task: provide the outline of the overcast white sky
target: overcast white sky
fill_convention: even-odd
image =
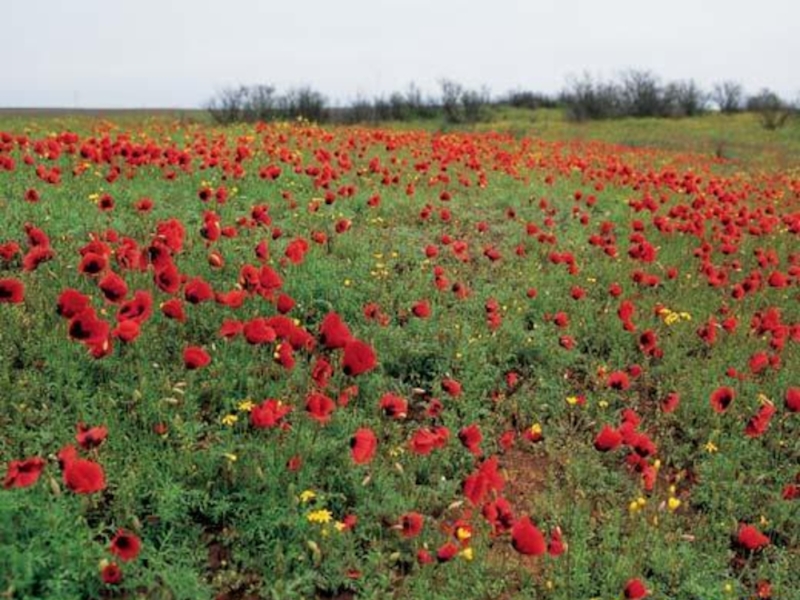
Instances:
[[[486,84],[495,96],[516,87],[558,93],[569,78],[587,72],[597,77],[612,78],[627,68],[649,69],[665,80],[694,78],[705,89],[726,78],[741,82],[749,93],[768,86],[790,100],[800,96],[800,0],[489,0],[224,0],[1,0],[0,106],[131,107],[197,107],[222,87],[244,83],[273,83],[280,90],[307,83],[337,102],[404,89],[414,80],[425,92],[438,92],[437,82],[446,76],[472,88]]]

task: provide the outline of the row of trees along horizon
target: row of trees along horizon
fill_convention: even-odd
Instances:
[[[764,129],[775,130],[783,126],[792,114],[800,110],[800,103],[787,101],[768,88],[749,96],[740,83],[730,80],[716,83],[710,91],[704,90],[691,79],[664,83],[650,71],[629,70],[614,80],[593,79],[589,76],[570,80],[563,91],[554,95],[519,89],[493,99],[487,87],[470,89],[450,79],[439,80],[440,92],[439,97],[425,96],[413,82],[405,91],[371,98],[360,96],[346,105],[333,107],[322,93],[309,86],[297,87],[280,94],[274,86],[264,84],[226,88],[220,91],[206,103],[205,107],[215,122],[222,124],[278,120],[292,120],[300,118],[319,123],[331,122],[348,124],[441,119],[450,124],[464,124],[491,121],[493,107],[508,106],[524,109],[561,108],[569,121],[582,121],[634,117],[680,118],[697,116],[713,111],[729,114],[745,111],[756,112]]]

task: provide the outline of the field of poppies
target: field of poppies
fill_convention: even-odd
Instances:
[[[800,170],[730,162],[713,155],[589,141],[560,142],[493,132],[426,132],[289,123],[227,128],[157,119],[119,125],[102,120],[6,121],[0,127],[0,598],[284,599],[317,598],[797,599],[800,569]]]

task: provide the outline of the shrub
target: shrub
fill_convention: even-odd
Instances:
[[[765,88],[758,95],[748,98],[746,106],[747,110],[757,114],[762,127],[770,131],[775,130],[785,125],[792,111],[792,107],[781,99],[775,92]]]
[[[216,123],[225,124],[244,122],[266,121],[276,119],[295,119],[300,117],[317,122],[325,122],[329,117],[325,96],[307,86],[290,90],[284,96],[275,96],[275,87],[268,85],[242,86],[235,88],[226,88],[222,90],[206,104],[206,109]]]
[[[329,114],[326,106],[327,102],[324,96],[320,93],[307,86],[289,90],[284,96],[280,97],[277,103],[281,117],[285,119],[294,119],[301,118],[320,123],[327,121]]]
[[[346,123],[364,123],[376,121],[376,113],[375,106],[369,100],[362,96],[357,96],[355,100],[346,108],[341,110],[342,121]]]
[[[526,90],[510,91],[507,96],[502,102],[516,108],[524,108],[532,110],[540,108],[556,108],[559,104],[557,99],[550,97],[545,94]]]
[[[562,102],[567,106],[567,119],[578,121],[613,118],[623,115],[622,93],[618,86],[612,82],[594,82],[589,75],[585,74],[581,80],[574,79],[568,83],[568,88],[562,95]]]
[[[705,112],[708,97],[696,84],[693,80],[673,82],[665,86],[663,102],[666,115],[674,117],[688,117],[700,115]]]
[[[443,79],[440,83],[442,94],[441,103],[445,118],[448,123],[474,123],[486,118],[486,113],[490,98],[489,90],[484,87],[479,90],[465,90],[462,85],[451,80]]]

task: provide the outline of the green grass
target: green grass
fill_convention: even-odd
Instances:
[[[41,141],[64,129],[78,132],[81,143],[50,161],[34,145],[12,149],[16,170],[0,173],[1,243],[15,241],[27,252],[26,223],[46,232],[56,255],[33,271],[23,271],[20,256],[0,262],[0,279],[19,279],[26,287],[22,304],[0,303],[0,465],[38,455],[49,462],[34,486],[0,491],[0,593],[12,598],[617,598],[630,578],[641,578],[655,598],[752,598],[759,582],[769,581],[776,598],[789,598],[800,585],[796,567],[800,543],[797,501],[781,497],[796,480],[800,449],[797,415],[783,406],[786,389],[798,386],[800,309],[797,236],[789,231],[798,203],[796,119],[779,132],[765,133],[750,115],[572,124],[556,113],[504,110],[469,132],[393,128],[318,128],[302,124],[214,129],[209,124],[135,115],[115,126],[86,116],[2,117],[0,129]],[[166,318],[159,306],[172,297],[153,286],[153,266],[124,271],[115,260],[124,236],[146,249],[157,237],[158,224],[173,218],[185,225],[183,248],[172,257],[181,274],[206,279],[218,293],[236,289],[244,264],[261,266],[253,249],[267,239],[270,265],[284,278],[281,290],[297,303],[288,315],[318,340],[314,351],[297,349],[291,370],[275,362],[276,343],[259,346],[217,335],[223,320],[275,316],[275,301],[252,293],[239,310],[212,301],[186,307],[186,323]],[[115,340],[112,354],[97,360],[67,334],[67,320],[55,313],[58,295],[69,286],[89,295],[99,317],[116,326],[117,307],[103,300],[95,279],[77,270],[84,245],[101,237],[112,251],[110,263],[130,287],[153,295],[153,313],[131,345]],[[508,498],[516,517],[529,514],[548,539],[560,527],[568,549],[560,556],[522,557],[513,550],[509,532],[495,533],[480,511],[498,494]],[[54,454],[74,440],[78,422],[108,427],[108,438],[99,448],[80,452],[104,467],[105,490],[85,496],[69,491]],[[133,143],[188,153],[192,167],[129,164],[127,151],[113,155],[121,176],[108,183],[109,164],[89,164],[76,176],[82,142],[108,135],[110,148],[130,131]],[[656,446],[644,460],[655,476],[652,489],[624,461],[631,447],[601,454],[592,445],[603,424],[618,426],[625,408],[642,418],[638,431]],[[320,323],[333,310],[377,355],[377,368],[354,378],[342,373],[342,350],[324,350],[318,336]],[[506,486],[472,507],[463,483],[482,463],[458,441],[459,430],[475,423],[483,431],[482,458],[497,457]],[[315,388],[313,369],[322,357],[334,367],[327,395],[348,395],[324,426],[305,413],[305,399]],[[247,400],[259,404],[270,397],[292,406],[283,428],[257,429],[249,424]],[[733,287],[757,270],[765,281],[776,270],[787,275],[790,284],[733,299]],[[118,527],[135,532],[143,542],[140,556],[124,564],[107,550]],[[368,464],[355,464],[350,453],[351,436],[363,426],[376,432],[377,454]],[[426,456],[414,453],[411,441],[421,428],[447,427],[450,439]],[[745,551],[734,540],[742,523],[756,525],[771,541],[762,551]],[[777,408],[769,428],[761,437],[745,437],[743,428],[767,400]],[[785,345],[750,324],[770,307],[779,309]],[[734,315],[739,327],[707,345],[696,332],[713,317],[719,322]],[[313,242],[300,265],[284,260],[289,242],[321,232],[328,241]],[[237,235],[208,242],[199,234],[208,210]],[[425,515],[422,534],[405,540],[394,525],[409,510]],[[724,415],[712,411],[708,396],[721,384],[735,387],[737,397]],[[209,367],[185,370],[181,354],[188,345],[203,346],[213,358]],[[378,407],[387,391],[409,401],[406,419],[390,419]],[[627,255],[637,229],[657,251],[654,262],[635,261]],[[619,256],[611,258],[587,240],[611,222]],[[322,162],[325,149],[336,177],[325,190],[305,170]],[[439,564],[419,561],[420,551],[435,552],[449,541],[458,545],[457,557]],[[713,287],[694,252],[706,242],[710,264],[729,280]],[[607,373],[642,368],[626,391],[608,388]],[[635,303],[635,334],[624,330],[616,313],[623,298]],[[124,578],[116,587],[100,582],[100,565],[118,561]],[[750,373],[749,359],[757,351],[781,360],[758,375]],[[655,332],[661,358],[643,353],[637,336],[646,329]],[[229,190],[227,203],[200,202],[197,192],[205,186]],[[51,185],[36,177],[35,164],[62,168],[61,184]],[[251,226],[252,207],[268,204],[271,225]],[[237,146],[250,149],[241,178],[231,171]],[[682,395],[677,412],[663,412],[658,403],[672,390]],[[430,301],[432,317],[418,320],[410,309],[419,300]],[[463,394],[452,398],[442,386],[446,377],[460,381]],[[635,271],[659,276],[659,286],[636,285]],[[675,184],[691,173],[702,179],[695,193]],[[114,196],[114,210],[101,212],[95,200],[105,192]],[[154,199],[154,211],[142,215],[133,205],[144,196]],[[281,165],[277,180],[259,178],[260,166]],[[664,197],[664,202],[639,211],[630,202]],[[490,327],[486,306],[495,300],[500,323]],[[330,523],[313,522],[310,513],[330,510]],[[375,157],[397,181],[369,169]],[[499,436],[511,430],[517,441],[504,450]],[[466,261],[451,251],[456,241],[467,244]],[[225,258],[221,269],[209,265],[212,250]],[[659,231],[655,217],[667,219],[675,231]],[[447,285],[435,286],[436,266],[443,268]],[[31,187],[42,194],[38,203],[23,200]],[[560,329],[552,319],[566,312],[570,324]],[[677,314],[675,323],[656,311],[661,306]],[[677,231],[702,220],[703,232]],[[458,524],[471,527],[471,536],[456,537]],[[624,288],[618,299],[607,292],[613,282]],[[200,167],[213,152],[220,156],[215,166]],[[500,252],[500,261],[483,256],[489,246]],[[557,260],[571,252],[577,269]],[[425,257],[427,245],[437,245],[439,256]],[[347,232],[335,233],[341,220],[351,221]],[[571,298],[574,286],[586,291],[581,300]],[[335,192],[355,185],[353,197]],[[539,427],[543,440],[526,439]],[[748,231],[762,222],[769,232]],[[459,298],[454,283],[470,292]]]

